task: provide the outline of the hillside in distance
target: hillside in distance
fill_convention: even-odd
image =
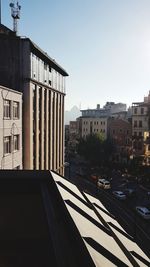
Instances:
[[[70,121],[75,121],[76,119],[77,118],[81,116],[81,114],[80,110],[77,106],[73,106],[69,111],[65,111],[65,125],[68,125]]]

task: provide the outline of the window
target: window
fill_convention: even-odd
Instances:
[[[134,114],[137,114],[137,108],[134,108]]]
[[[138,150],[142,150],[142,143],[140,142],[138,142]]]
[[[142,136],[142,132],[139,132],[139,136]]]
[[[144,114],[144,108],[141,108],[141,114]]]
[[[13,140],[13,150],[15,151],[19,150],[19,135],[14,135]]]
[[[3,113],[4,118],[9,118],[10,120],[11,114],[11,101],[9,100],[4,100],[4,115]]]
[[[139,127],[142,127],[142,121],[140,119],[139,123]]]
[[[137,127],[137,121],[134,121],[134,127]]]
[[[13,102],[13,118],[15,119],[19,119],[19,102]]]
[[[133,148],[136,149],[137,149],[137,142],[135,140],[133,143]]]
[[[47,65],[44,61],[44,70],[47,70]]]
[[[7,136],[5,137],[4,138],[4,155],[11,153],[11,136]]]
[[[137,136],[137,132],[134,132],[134,136]]]

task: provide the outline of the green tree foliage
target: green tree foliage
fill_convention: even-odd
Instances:
[[[93,164],[98,165],[103,163],[103,164],[108,162],[113,150],[113,147],[111,141],[107,139],[106,141],[103,136],[104,135],[98,134],[87,135],[86,139],[82,138],[79,141],[77,149],[78,154],[82,156],[87,160],[88,160]]]

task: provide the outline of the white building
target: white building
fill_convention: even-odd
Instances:
[[[12,90],[2,86],[0,86],[0,169],[22,169],[22,93]]]

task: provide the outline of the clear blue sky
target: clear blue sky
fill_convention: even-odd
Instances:
[[[133,102],[142,101],[144,96],[147,95],[150,88],[150,0],[42,0],[21,0],[18,2],[22,5],[21,16],[19,23],[19,34],[23,36],[28,36],[61,65],[66,69],[70,76],[67,80],[66,110],[70,109],[74,105],[81,106],[81,108],[94,108],[98,102],[102,106],[108,101],[123,102],[129,106]],[[12,28],[12,22],[10,14],[9,0],[2,0],[2,23]]]

